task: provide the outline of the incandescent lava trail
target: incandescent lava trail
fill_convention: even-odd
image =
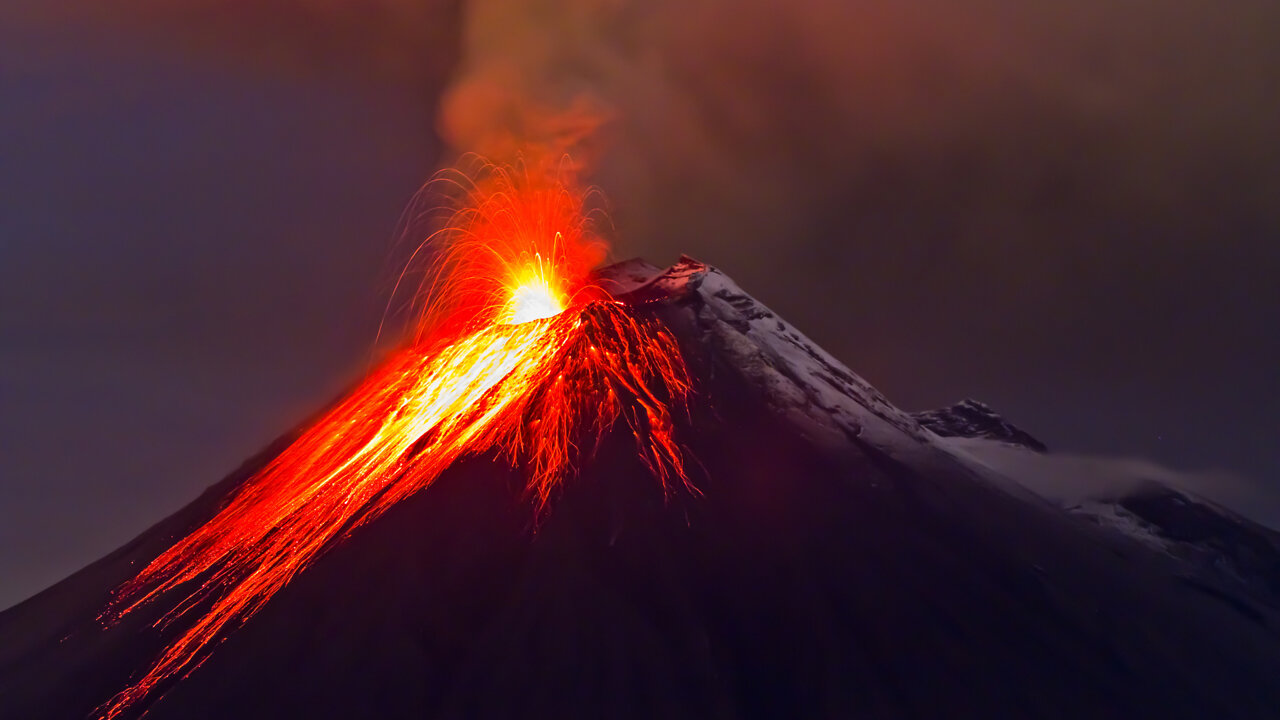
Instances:
[[[334,543],[433,482],[456,458],[496,450],[526,469],[530,494],[543,509],[573,462],[578,443],[625,420],[635,436],[641,457],[664,487],[687,483],[681,451],[673,437],[672,413],[689,396],[690,382],[671,334],[591,283],[590,272],[604,257],[603,245],[592,231],[582,194],[557,172],[533,164],[506,168],[487,166],[474,178],[459,181],[461,205],[446,228],[429,240],[441,256],[420,289],[426,308],[409,342],[244,485],[213,518],[168,549],[117,591],[102,620],[112,623],[139,606],[173,595],[178,598],[158,624],[197,614],[193,622],[167,646],[146,673],[99,710],[107,720],[140,703],[164,683],[184,676],[205,661],[216,642],[259,610],[269,599]]]

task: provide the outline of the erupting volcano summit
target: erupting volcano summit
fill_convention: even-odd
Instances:
[[[976,402],[917,417],[907,414],[712,267],[686,257],[666,271],[636,260],[593,271],[604,254],[585,219],[582,194],[520,171],[493,169],[461,186],[465,201],[438,241],[445,255],[421,275],[422,318],[405,346],[314,422],[283,437],[203,496],[107,557],[0,616],[0,718],[169,718],[680,717],[1262,717],[1280,707],[1280,590],[1273,581],[1280,554],[1276,535],[1198,498],[1167,489],[1077,513],[1053,507],[990,461],[992,451],[1039,456],[1044,446]]]

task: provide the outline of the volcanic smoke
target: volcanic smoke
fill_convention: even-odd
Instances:
[[[590,277],[606,252],[586,210],[587,195],[575,185],[566,164],[526,163],[504,167],[487,165],[473,176],[447,176],[459,199],[450,222],[417,250],[437,255],[418,290],[421,313],[407,342],[261,471],[250,478],[214,517],[168,549],[117,590],[101,619],[112,624],[135,609],[173,594],[179,598],[156,623],[161,627],[206,607],[137,680],[98,710],[104,720],[117,717],[170,680],[184,677],[206,660],[215,643],[246,621],[325,551],[402,500],[431,485],[450,464],[464,456],[496,452],[527,471],[527,492],[542,511],[572,466],[584,438],[599,437],[622,418],[633,433],[640,457],[665,489],[690,486],[673,429],[673,412],[683,407],[692,387],[673,336],[654,320],[612,297]]]

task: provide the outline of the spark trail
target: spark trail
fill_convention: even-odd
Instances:
[[[663,327],[613,299],[589,281],[591,268],[604,256],[584,214],[584,197],[555,173],[488,166],[476,180],[464,183],[463,204],[443,233],[428,241],[443,244],[445,253],[421,288],[429,307],[408,346],[395,354],[262,470],[250,478],[213,518],[167,550],[118,590],[103,619],[111,623],[139,607],[175,593],[180,598],[156,625],[165,625],[207,607],[163,652],[145,674],[100,709],[100,717],[109,720],[136,706],[169,680],[184,677],[206,660],[216,642],[241,625],[327,549],[402,500],[427,487],[457,458],[495,450],[527,470],[529,494],[544,508],[575,459],[575,450],[585,435],[599,436],[621,419],[632,429],[641,458],[665,488],[688,484],[679,447],[673,436],[672,408],[682,406],[691,388],[674,339]]]

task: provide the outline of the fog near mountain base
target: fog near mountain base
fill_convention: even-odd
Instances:
[[[1151,486],[1162,486],[1209,501],[1271,529],[1280,531],[1280,493],[1263,483],[1223,471],[1190,472],[1174,470],[1146,459],[1130,457],[1108,457],[1066,453],[1040,453],[1020,447],[984,439],[962,438],[943,438],[942,444],[1014,481],[1020,486],[1064,508],[1072,508],[1091,501],[1114,503],[1134,495]]]

